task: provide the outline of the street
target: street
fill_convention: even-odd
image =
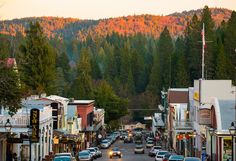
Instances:
[[[148,156],[148,152],[150,151],[150,148],[148,149],[145,148],[145,153],[143,154],[134,154],[135,143],[123,143],[123,140],[118,140],[108,149],[101,149],[103,156],[100,158],[96,159],[96,161],[153,161],[155,160],[154,157],[152,157]],[[109,157],[109,152],[112,147],[114,147],[114,146],[118,147],[120,150],[122,154],[122,156],[121,158],[117,157],[115,157],[111,159]]]

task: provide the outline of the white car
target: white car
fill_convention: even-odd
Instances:
[[[139,153],[144,154],[144,148],[142,144],[137,144],[135,147],[134,152],[135,154]]]
[[[91,147],[96,149],[97,157],[102,157],[102,153],[98,147]]]
[[[84,150],[78,153],[78,160],[81,161],[93,161],[93,159],[89,151],[88,150]]]
[[[153,146],[150,151],[149,154],[149,156],[153,157],[157,155],[155,154],[160,151],[162,148],[161,146]]]
[[[100,145],[102,149],[103,147],[104,149],[109,148],[110,144],[110,142],[106,139],[104,140],[102,140]]]
[[[154,142],[150,140],[148,142],[147,140],[146,147],[146,148],[150,148],[154,146]]]
[[[165,154],[169,152],[168,151],[164,151],[160,150],[160,151],[156,153],[155,160],[156,161],[163,161]]]
[[[92,147],[85,149],[89,151],[90,151],[91,155],[92,153],[92,158],[94,159],[98,158],[97,157],[96,149],[94,148],[90,148]]]

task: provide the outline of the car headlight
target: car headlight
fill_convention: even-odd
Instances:
[[[120,154],[120,152],[117,153]]]
[[[114,152],[109,152],[109,155],[112,155],[113,153]]]

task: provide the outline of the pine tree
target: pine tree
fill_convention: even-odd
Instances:
[[[92,82],[91,71],[90,50],[87,48],[82,48],[78,64],[77,65],[77,76],[70,88],[70,94],[68,94],[72,97],[74,97],[77,99],[91,99],[93,93],[92,92]]]
[[[9,65],[8,60],[10,53],[10,43],[7,37],[0,35],[0,83],[0,107],[2,107],[9,110],[9,114],[12,115],[16,113],[19,108],[21,108],[21,98],[23,97],[19,77],[19,75],[14,64],[10,64]]]
[[[214,66],[216,59],[216,52],[217,44],[215,30],[214,31],[215,26],[214,22],[211,16],[211,13],[208,7],[206,5],[203,10],[201,22],[202,25],[204,22],[205,28],[205,37],[206,41],[211,41],[208,43],[206,43],[205,54],[205,74],[206,74],[205,78],[208,79],[214,79],[215,77],[215,64]]]
[[[56,71],[55,67],[56,55],[55,53],[49,44],[46,38],[43,33],[43,31],[38,21],[35,23],[30,23],[30,28],[26,32],[26,42],[20,46],[20,49],[23,55],[23,59],[21,61],[21,66],[22,80],[31,94],[39,94],[39,95],[46,92],[48,94],[52,94],[55,90],[55,81]]]
[[[236,29],[235,31],[236,25],[236,12],[234,11],[233,11],[227,25],[225,33],[225,37],[224,42],[225,52],[228,62],[227,61],[229,74],[230,75],[230,79],[233,80],[234,84],[236,84],[236,73],[235,69],[236,65]]]
[[[219,79],[228,79],[227,70],[227,60],[225,54],[223,45],[221,40],[219,40],[218,45],[217,53],[216,64],[216,78]]]
[[[160,36],[159,42],[158,49],[160,56],[160,69],[161,79],[161,83],[159,87],[167,89],[170,87],[171,87],[171,57],[173,53],[173,46],[172,39],[168,30],[166,26]]]

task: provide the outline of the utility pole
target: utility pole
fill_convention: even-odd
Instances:
[[[201,32],[202,36],[202,79],[204,79],[204,68],[205,66],[204,57],[205,49],[204,51],[205,47],[205,42],[206,44],[205,39],[205,31],[204,24],[203,22],[202,34]]]

